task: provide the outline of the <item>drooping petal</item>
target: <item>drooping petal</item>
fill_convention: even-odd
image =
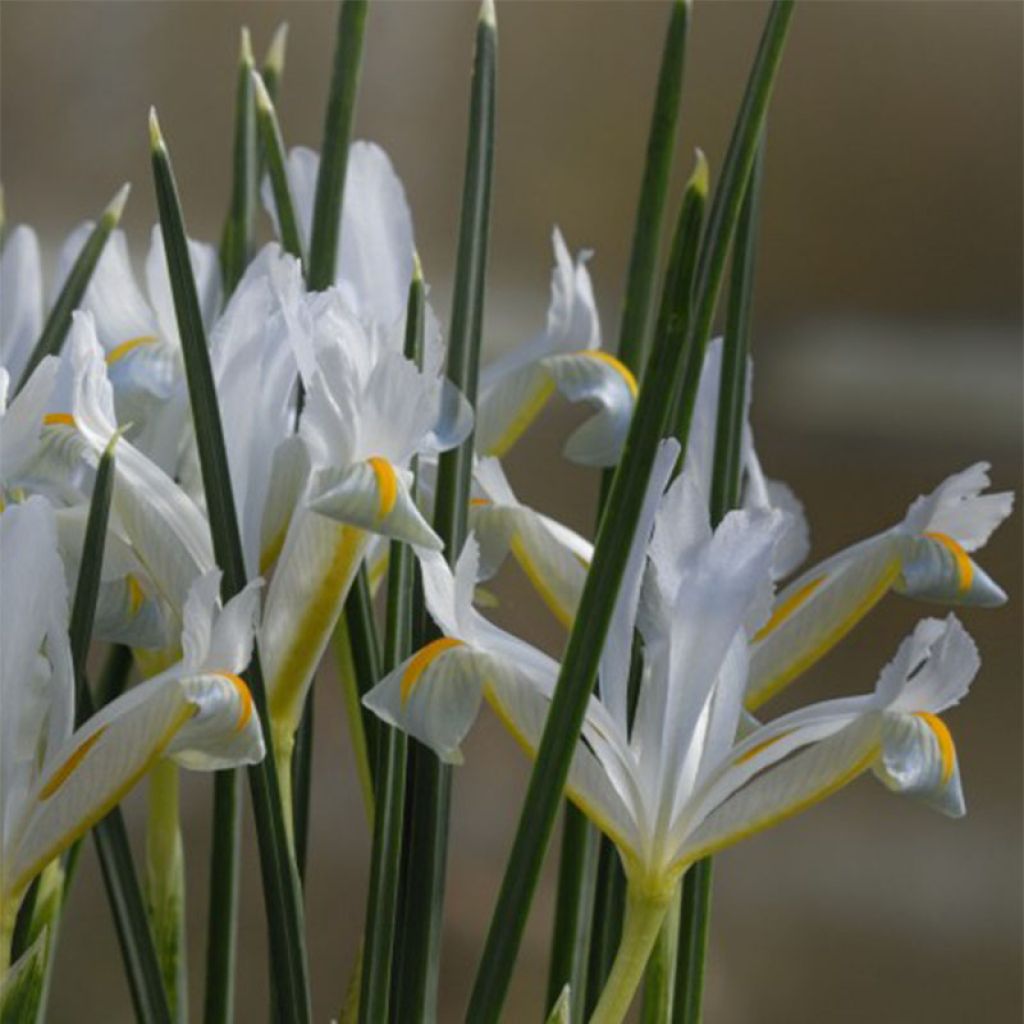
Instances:
[[[411,474],[397,469],[387,460],[375,457],[354,464],[341,472],[319,480],[318,488],[323,492],[310,503],[313,510],[341,522],[428,549],[440,550],[443,544],[423,517],[410,495]]]
[[[44,865],[115,806],[161,755],[167,754],[188,767],[214,769],[257,762],[265,755],[262,737],[246,685],[234,677],[208,675],[182,678],[157,678],[141,685],[106,706],[68,739],[67,743],[49,758],[8,847],[4,881],[5,894],[19,892]]]
[[[942,719],[930,712],[885,715],[882,752],[874,766],[875,774],[889,790],[919,799],[932,808],[952,817],[964,816],[965,810],[956,749],[948,729]]]

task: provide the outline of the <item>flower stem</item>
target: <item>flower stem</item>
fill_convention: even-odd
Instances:
[[[184,861],[179,819],[179,786],[178,767],[170,760],[160,759],[150,771],[149,808],[146,834],[146,890],[147,904],[163,981],[173,1020],[184,1021],[187,1015],[187,996],[185,950],[185,892]]]
[[[619,1024],[626,1016],[655,944],[671,900],[660,893],[650,893],[632,883],[627,888],[625,913],[622,936],[616,957],[607,983],[591,1019],[591,1024]]]

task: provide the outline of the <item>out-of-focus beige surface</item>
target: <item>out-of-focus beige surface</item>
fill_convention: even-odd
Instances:
[[[765,467],[805,499],[817,557],[897,521],[910,499],[979,457],[993,460],[996,486],[1021,490],[1021,6],[1016,3],[803,3],[796,13],[771,116],[757,300],[755,426]],[[891,796],[868,778],[814,811],[718,858],[706,1020],[734,1024],[873,1021],[892,1024],[1018,1021],[1021,1007],[1021,519],[1018,511],[981,557],[1011,595],[1007,609],[963,614],[985,661],[971,697],[948,717],[958,742],[969,814],[953,823]],[[34,223],[51,251],[78,220],[96,212],[124,179],[136,186],[125,222],[139,256],[155,216],[147,165],[145,111],[155,102],[171,149],[193,235],[217,237],[229,187],[229,138],[237,29],[247,22],[261,51],[281,17],[292,27],[280,107],[288,142],[317,145],[336,13],[328,3],[4,3],[0,9],[0,166],[10,219]],[[523,337],[544,322],[552,224],[560,223],[571,245],[595,247],[592,269],[607,336],[613,339],[666,7],[655,3],[500,3],[499,127],[486,337],[491,351]],[[377,3],[370,14],[357,132],[385,144],[405,182],[438,312],[446,316],[462,168],[468,71],[475,13],[471,3]],[[468,767],[456,775],[440,1020],[460,1020],[524,790],[528,767],[512,743],[485,714],[466,747]],[[325,671],[319,688],[314,813],[308,904],[317,1021],[327,1020],[340,1003],[361,931],[369,845],[333,676]],[[677,197],[696,143],[718,167],[765,8],[761,3],[696,4],[674,191]],[[129,1021],[130,1004],[92,850],[84,860],[63,931],[51,1020]],[[543,417],[508,461],[519,496],[588,531],[596,488],[593,474],[566,465],[557,454],[575,415],[560,408]],[[929,609],[893,596],[793,694],[866,691],[904,633]],[[239,957],[238,1021],[265,1019],[265,944],[257,862],[250,833],[246,845]],[[185,781],[194,1010],[201,994],[209,788],[206,778]],[[539,1020],[553,896],[553,856],[535,904],[505,1019]],[[499,621],[557,652],[564,637],[511,568],[499,583]],[[135,794],[128,811],[137,836],[143,801]]]

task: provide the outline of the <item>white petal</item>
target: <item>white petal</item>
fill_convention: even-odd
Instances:
[[[746,707],[756,709],[830,650],[891,588],[900,568],[900,540],[891,534],[883,534],[859,544],[810,569],[783,589],[776,597],[771,618],[754,636]]]
[[[384,459],[374,458],[351,466],[340,473],[321,477],[316,487],[322,492],[310,504],[314,510],[335,520],[421,547],[440,550],[443,544],[423,517],[409,493],[410,474],[397,470]]]
[[[41,261],[37,236],[30,227],[19,225],[10,232],[0,253],[0,361],[15,384],[21,379],[32,349],[42,330],[43,304]]]
[[[617,462],[628,431],[637,394],[637,384],[631,372],[618,360],[600,350],[585,350],[578,353],[548,357],[542,364],[551,376],[560,392],[572,403],[583,401],[596,406],[598,411],[578,428],[570,437],[565,446],[566,458],[585,465],[610,466]]]
[[[476,718],[479,710],[482,682],[489,669],[488,659],[458,640],[443,638],[424,647],[378,683],[364,698],[363,703],[390,725],[399,728],[431,748],[441,760],[450,763],[462,763],[460,745]]]
[[[109,704],[70,737],[64,747],[48,759],[43,775],[30,797],[26,812],[13,839],[5,884],[8,891],[19,891],[39,869],[113,808],[164,752],[190,767],[217,768],[257,762],[264,754],[262,738],[245,684],[219,675],[186,678],[159,678],[143,684]]]
[[[992,533],[1011,512],[1013,504],[1013,493],[981,494],[989,486],[988,463],[980,462],[948,478],[928,495],[916,499],[909,508],[903,524],[907,531],[917,534],[928,532],[944,534],[951,537],[968,552],[976,550],[984,545]]]
[[[965,812],[956,750],[948,730],[942,720],[930,713],[917,714],[887,714],[883,730],[883,751],[874,768],[875,774],[889,790],[919,799],[929,806],[951,817],[961,817]]]
[[[301,509],[293,519],[268,592],[260,635],[260,645],[271,715],[275,725],[291,732],[297,727],[308,688],[342,610],[345,599],[365,551],[367,535],[362,531],[335,522],[307,509]]]
[[[755,778],[708,815],[676,853],[677,869],[775,824],[816,803],[851,781],[871,766],[880,748],[880,715],[865,715],[839,732],[786,760]]]

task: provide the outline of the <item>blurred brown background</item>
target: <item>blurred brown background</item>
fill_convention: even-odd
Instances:
[[[816,557],[896,521],[912,498],[978,458],[991,459],[997,487],[1021,490],[1022,4],[807,2],[795,16],[771,116],[757,300],[755,428],[767,470],[790,483],[807,504]],[[1021,1019],[1021,531],[1018,511],[982,557],[1011,596],[1007,609],[963,614],[983,652],[984,666],[970,699],[949,718],[959,746],[969,813],[963,822],[946,821],[863,780],[819,809],[718,858],[707,1012],[708,1022],[1001,1022]],[[147,164],[145,113],[155,103],[173,153],[192,234],[216,238],[228,195],[231,106],[238,27],[248,23],[261,52],[278,20],[290,21],[289,59],[280,104],[286,140],[317,146],[336,9],[329,3],[4,3],[2,7],[2,173],[9,219],[35,224],[51,253],[74,223],[98,210],[124,179],[136,185],[125,222],[140,257],[155,215]],[[551,224],[560,223],[572,247],[588,246],[607,336],[613,340],[666,6],[659,3],[500,3],[499,125],[486,342],[493,351],[537,329],[546,313]],[[377,2],[370,16],[356,130],[386,146],[406,184],[437,309],[447,312],[462,170],[473,4]],[[319,688],[316,792],[308,908],[317,1021],[337,1012],[362,925],[368,841],[333,680],[326,673]],[[456,780],[441,1019],[460,1018],[520,805],[527,768],[511,742],[484,716]],[[697,143],[718,167],[765,10],[762,3],[698,3],[694,16],[676,180],[677,195]],[[51,1016],[54,1021],[128,1021],[131,1010],[91,849],[64,930]],[[508,461],[519,496],[589,531],[595,478],[557,459],[573,413],[555,408]],[[863,691],[924,609],[894,596],[801,686],[799,695]],[[265,954],[257,868],[249,837],[240,943],[238,1020],[265,1018]],[[553,856],[533,913],[505,1019],[539,1020],[553,895]],[[208,784],[196,776],[186,779],[193,991],[201,992]],[[501,620],[557,652],[563,638],[512,569],[499,585]]]

